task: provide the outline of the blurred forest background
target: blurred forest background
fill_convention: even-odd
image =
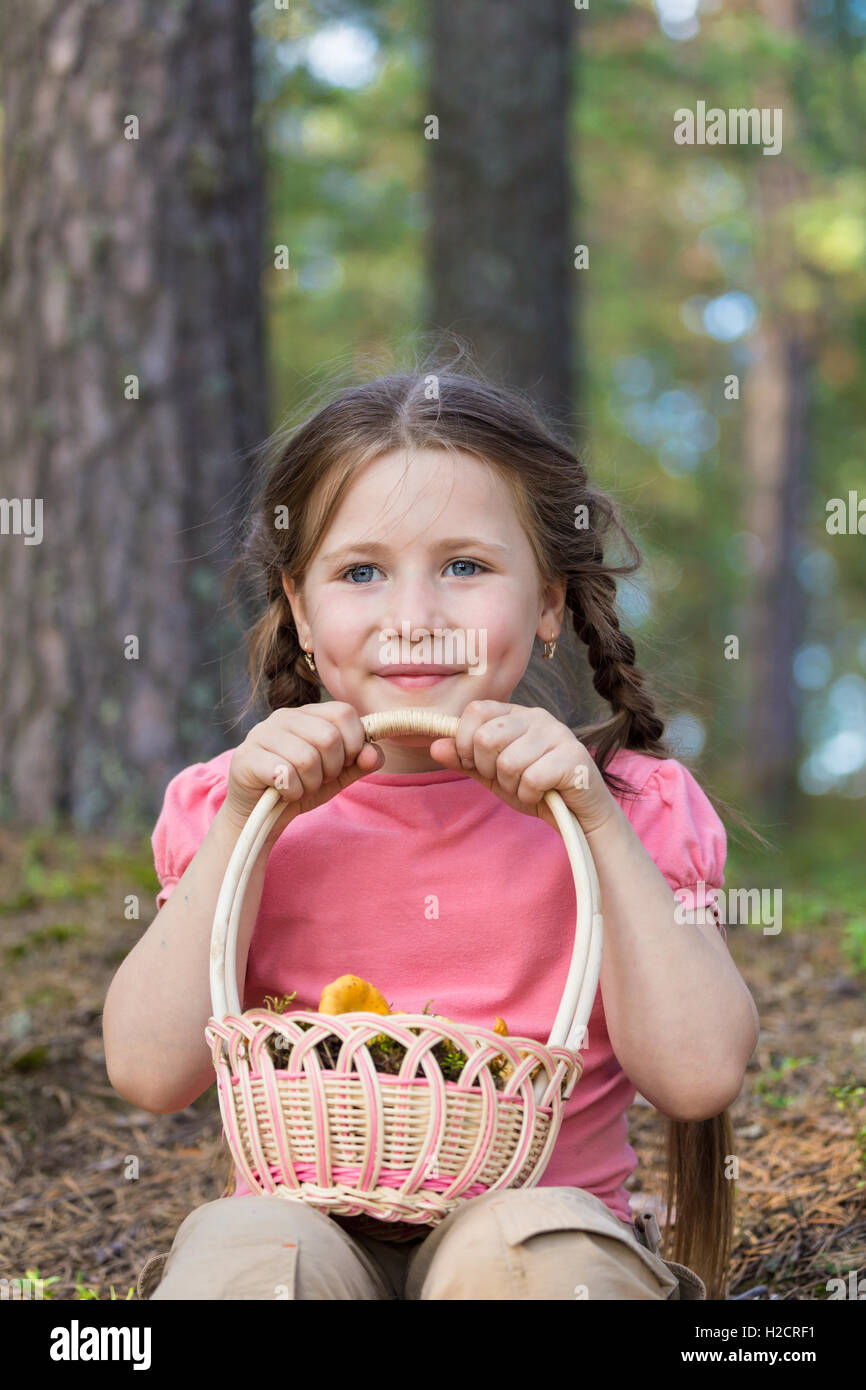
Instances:
[[[781,828],[839,809],[844,826],[866,796],[866,552],[860,532],[830,533],[827,505],[863,488],[866,188],[861,135],[866,86],[866,12],[857,3],[665,5],[614,4],[591,16],[549,3],[524,13],[478,0],[447,8],[402,0],[332,4],[177,6],[167,13],[130,0],[118,5],[71,4],[49,22],[50,6],[10,4],[5,17],[3,294],[0,347],[3,488],[7,498],[44,496],[44,544],[3,539],[0,643],[7,658],[0,754],[0,815],[37,823],[67,814],[78,827],[147,821],[173,771],[237,742],[238,629],[224,609],[221,584],[253,452],[281,422],[303,416],[328,373],[386,369],[418,335],[453,328],[489,371],[529,391],[570,429],[599,483],[617,496],[646,562],[620,589],[622,616],[667,705],[669,739],[684,760],[699,760],[714,788]],[[782,152],[767,156],[760,145],[677,145],[674,110],[707,106],[780,108],[784,116]]]
[[[140,890],[145,922],[157,888],[147,841],[171,775],[242,740],[236,713],[246,697],[239,629],[226,608],[222,580],[236,541],[251,461],[270,431],[307,413],[334,374],[347,381],[389,370],[442,329],[461,335],[484,370],[529,392],[577,442],[595,482],[616,496],[645,562],[620,588],[621,618],[660,694],[672,750],[708,787],[741,808],[773,844],[768,855],[729,826],[728,882],[783,892],[785,926],[779,939],[751,926],[747,977],[769,959],[781,1029],[794,1010],[862,1009],[866,921],[860,862],[866,824],[866,168],[866,4],[861,0],[619,0],[582,10],[556,0],[511,7],[488,0],[316,0],[186,3],[8,0],[0,33],[2,227],[0,231],[0,699],[0,871],[8,963],[38,960],[40,976],[5,988],[7,1111],[22,1118],[35,1102],[13,1086],[53,1059],[39,1011],[75,1002],[73,1030],[94,1031],[108,976],[145,924],[118,920],[117,895],[101,909],[112,948],[96,950],[87,996],[67,997],[70,951],[84,950],[111,873]],[[674,112],[705,107],[781,109],[782,151],[771,156],[758,144],[677,145]],[[813,1043],[779,1038],[759,1063],[777,1097],[796,1071],[814,1108]],[[866,1174],[862,1103],[866,1034],[837,1037],[850,1070],[841,1104]],[[44,498],[44,537],[25,545],[26,499]],[[594,701],[572,640],[556,651]],[[125,1272],[124,1256],[103,1241],[98,1265]]]

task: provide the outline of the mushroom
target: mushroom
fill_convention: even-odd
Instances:
[[[334,1014],[357,1011],[370,1012],[386,1015],[390,1012],[388,1005],[381,993],[372,984],[361,978],[354,975],[344,975],[327,985],[322,993],[319,1005],[319,1013]]]
[[[506,1064],[506,1058],[504,1054],[499,1054],[491,1060],[489,1066],[494,1073],[500,1072]],[[502,1036],[508,1036],[508,1031],[507,1026],[504,1020],[497,1016],[494,1023],[492,1031]]]
[[[491,1070],[498,1072],[504,1082],[514,1073],[513,1064],[507,1060],[504,1054],[500,1054],[490,1062]],[[504,1020],[497,1016],[492,1031],[502,1036],[508,1036],[507,1026]],[[540,1062],[532,1071],[530,1079],[534,1079],[542,1067]],[[525,1051],[520,1051],[520,1056],[524,1058],[529,1054]]]

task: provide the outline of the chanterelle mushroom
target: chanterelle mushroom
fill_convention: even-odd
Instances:
[[[507,1060],[504,1054],[498,1054],[490,1064],[492,1069],[499,1072],[503,1080],[507,1081],[514,1072],[514,1068],[511,1062]],[[497,1016],[492,1031],[502,1036],[508,1036],[507,1026],[504,1020]],[[534,1079],[537,1075],[541,1068],[540,1062],[532,1071],[530,1079]],[[528,1056],[527,1052],[519,1049],[521,1058]]]
[[[349,974],[340,977],[326,986],[322,993],[319,1005],[319,1012],[329,1014],[360,1011],[386,1015],[390,1013],[388,1005],[381,993],[371,984],[362,978]]]

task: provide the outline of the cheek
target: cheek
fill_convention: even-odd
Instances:
[[[357,640],[360,633],[366,633],[369,619],[365,622],[364,617],[357,604],[350,603],[338,593],[331,593],[320,606],[313,620],[320,643],[337,651],[341,649],[350,650]]]
[[[513,646],[517,638],[532,624],[533,616],[526,603],[526,596],[508,591],[491,596],[484,602],[479,602],[475,613],[466,615],[466,626],[473,626],[486,631],[488,647],[505,649]]]

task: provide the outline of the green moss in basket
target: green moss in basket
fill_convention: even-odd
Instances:
[[[387,1033],[373,1036],[367,1044],[367,1050],[377,1070],[387,1074],[398,1074],[407,1049]],[[454,1045],[450,1039],[443,1039],[431,1050],[446,1081],[459,1081],[467,1060],[466,1054]],[[284,1067],[291,1044],[276,1033],[266,1040],[266,1050],[277,1067]],[[321,1067],[335,1070],[339,1044],[336,1039],[329,1039],[317,1044],[316,1051]],[[502,1090],[511,1067],[501,1054],[488,1064],[496,1089]],[[264,1007],[270,1011],[279,1014],[287,1011],[298,991],[290,995],[278,996],[265,996]],[[429,999],[422,1012],[433,1017]],[[302,1022],[297,1025],[304,1030],[314,1025]],[[422,1029],[414,1027],[409,1030],[418,1036]],[[503,1024],[495,1030],[506,1033]],[[474,1084],[479,1085],[477,1077]]]

